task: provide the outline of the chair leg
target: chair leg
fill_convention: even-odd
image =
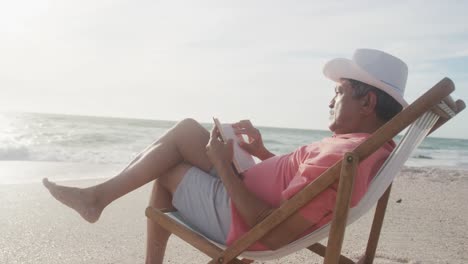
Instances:
[[[320,256],[325,257],[326,249],[327,248],[323,245],[319,243],[316,243],[306,248],[308,249],[316,254]],[[340,255],[339,258],[339,264],[356,264],[355,262],[343,255]]]
[[[359,263],[366,264],[372,264],[374,259],[380,234],[389,198],[392,185],[390,185],[382,196],[379,200],[376,207],[373,223],[371,229],[365,255],[364,256]]]

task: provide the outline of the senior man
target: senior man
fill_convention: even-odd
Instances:
[[[242,147],[262,161],[238,177],[231,165],[233,154],[233,142],[222,142],[219,138],[219,132],[214,128],[210,133],[194,120],[186,119],[177,124],[140,154],[119,174],[103,183],[86,188],[60,186],[45,179],[44,184],[55,198],[76,211],[87,221],[94,222],[98,220],[104,208],[118,198],[154,180],[154,185],[149,205],[158,208],[175,208],[191,224],[212,240],[229,245],[279,206],[298,192],[341,158],[345,152],[352,150],[407,105],[403,97],[407,76],[407,66],[403,61],[382,51],[367,49],[358,49],[351,59],[333,59],[324,66],[324,74],[336,83],[335,94],[329,104],[331,117],[329,127],[334,136],[301,147],[288,154],[276,156],[265,148],[259,131],[248,121],[241,121],[234,125],[236,133],[248,135],[249,140]],[[250,248],[252,250],[276,249],[323,225],[331,220],[336,194],[336,185],[326,190]],[[365,193],[371,180],[395,146],[392,140],[359,164],[350,206],[355,206]],[[170,234],[155,223],[147,220],[147,263],[162,263],[167,241]]]

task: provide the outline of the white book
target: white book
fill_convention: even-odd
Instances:
[[[242,173],[256,164],[256,163],[252,155],[240,147],[239,142],[245,139],[240,135],[236,135],[232,126],[233,125],[228,123],[222,124],[219,119],[214,117],[213,119],[215,124],[219,131],[224,142],[226,142],[230,139],[233,139],[233,149],[234,153],[233,158],[233,163],[238,173]]]

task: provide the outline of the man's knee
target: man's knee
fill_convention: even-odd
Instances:
[[[187,118],[182,120],[177,123],[174,129],[174,136],[179,140],[184,140],[184,142],[188,139],[195,138],[198,140],[200,135],[205,135],[203,136],[209,137],[208,129],[207,131],[200,123],[195,120],[191,118]]]
[[[184,163],[182,163],[170,169],[167,173],[166,173],[157,179],[157,183],[155,184],[158,184],[172,194],[174,193],[177,187],[187,172],[192,166],[192,165]]]
[[[176,126],[179,127],[186,129],[192,128],[201,127],[200,123],[194,119],[192,118],[186,118],[178,122]]]

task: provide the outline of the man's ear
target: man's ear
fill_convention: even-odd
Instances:
[[[377,102],[377,98],[376,94],[372,91],[369,91],[366,95],[361,98],[361,113],[367,115],[375,112],[375,110]]]

